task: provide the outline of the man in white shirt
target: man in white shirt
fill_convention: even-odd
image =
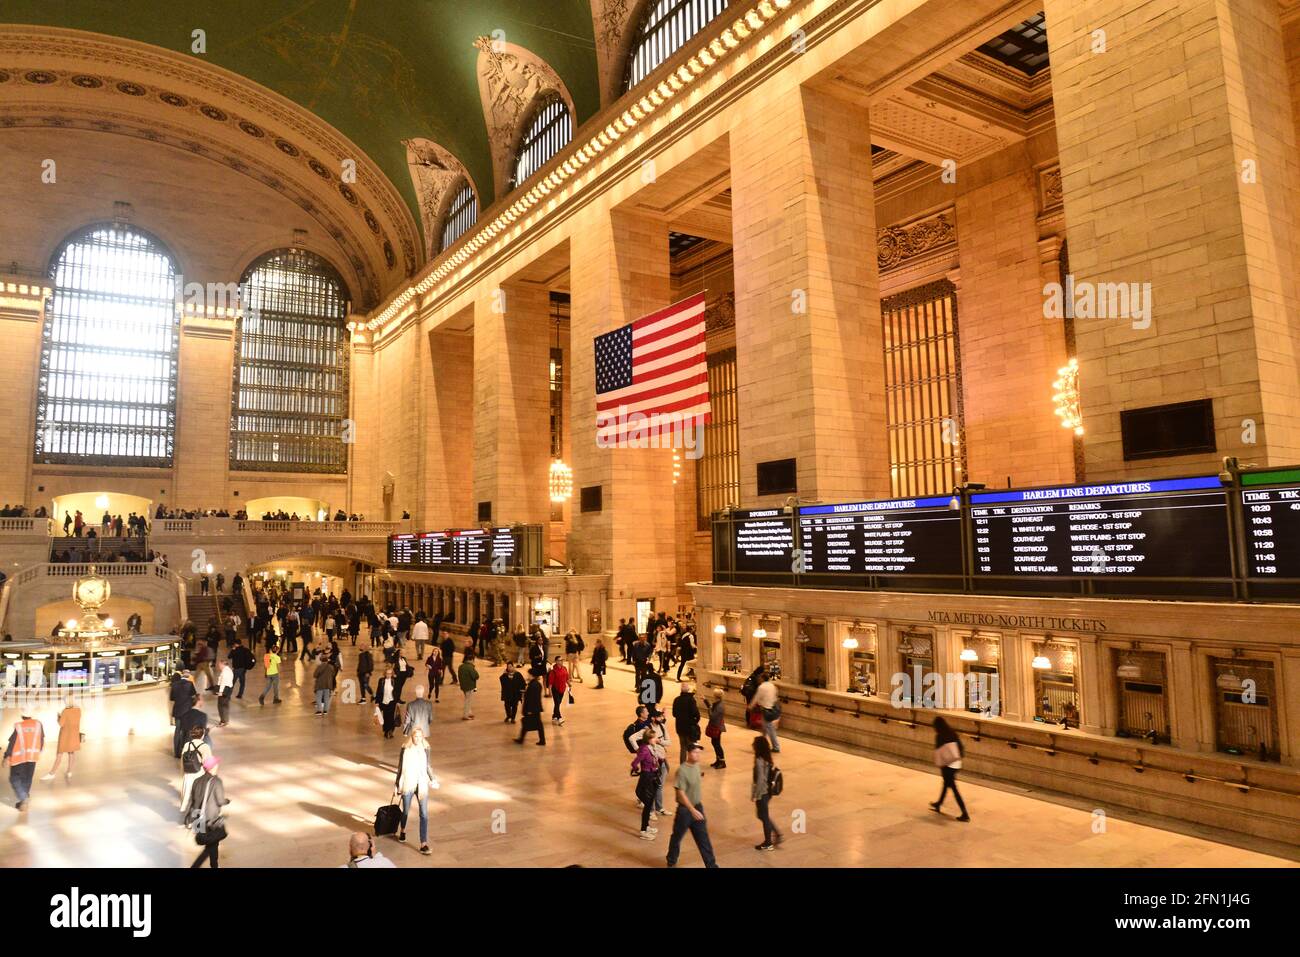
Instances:
[[[217,699],[219,715],[219,726],[223,727],[228,724],[230,703],[234,684],[234,674],[229,658],[222,659],[220,672],[217,684]]]
[[[420,661],[424,661],[424,647],[430,636],[430,630],[428,625],[424,619],[423,613],[420,613],[412,628],[412,640],[416,643],[417,657]]]
[[[346,868],[395,868],[396,864],[374,848],[373,837],[363,832],[354,832],[350,839],[349,846],[350,859],[348,863],[340,866]]]
[[[778,688],[766,670],[762,676],[763,680],[758,686],[750,705],[761,713],[764,734],[768,737],[773,753],[779,753],[780,749],[775,727],[779,722],[780,713]]]

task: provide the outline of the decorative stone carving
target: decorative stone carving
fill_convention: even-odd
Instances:
[[[509,191],[516,146],[522,133],[521,124],[528,120],[531,107],[538,98],[554,91],[563,99],[576,122],[572,98],[557,72],[532,52],[515,44],[482,35],[473,42],[479,53],[477,68],[479,87],[493,160],[496,195],[500,196]],[[490,205],[480,196],[481,206]]]
[[[468,182],[478,196],[478,190],[462,163],[450,152],[435,142],[424,138],[415,138],[403,141],[407,151],[407,160],[418,201],[425,242],[426,259],[432,259],[438,251],[442,215],[449,194],[462,180]]]
[[[877,251],[878,267],[882,272],[900,267],[919,255],[935,251],[956,243],[956,231],[951,212],[946,210],[907,224],[890,226],[877,231]]]
[[[621,92],[631,31],[635,26],[634,18],[643,4],[637,0],[591,0],[593,23],[600,80],[601,104],[605,106],[617,99]]]
[[[735,295],[734,290],[718,297],[707,304],[705,313],[706,325],[706,333],[717,332],[735,327],[736,318]]]
[[[1061,207],[1063,203],[1063,189],[1060,165],[1056,165],[1040,170],[1039,175],[1040,210],[1046,212]]]

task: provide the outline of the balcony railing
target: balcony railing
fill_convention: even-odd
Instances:
[[[53,520],[47,517],[1,517],[0,522],[0,536],[51,536],[55,534],[55,526]]]
[[[235,536],[252,537],[273,536],[278,537],[329,536],[333,538],[359,538],[363,537],[386,538],[390,535],[410,530],[411,521],[324,521],[244,520],[229,518],[205,517],[194,519],[154,519],[151,526],[151,539],[167,538],[175,536]]]

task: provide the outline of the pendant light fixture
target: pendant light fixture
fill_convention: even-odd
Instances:
[[[551,389],[560,393],[554,418],[553,445],[553,460],[549,468],[548,483],[550,501],[555,504],[560,504],[569,500],[572,493],[573,482],[572,469],[562,460],[563,450],[563,370],[561,364],[562,349],[560,335],[561,318],[557,312],[555,319],[556,342],[555,353],[551,363]]]

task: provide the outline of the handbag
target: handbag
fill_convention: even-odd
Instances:
[[[747,711],[747,723],[750,729],[755,730],[763,730],[763,717],[760,709],[752,708]]]
[[[961,750],[957,741],[950,741],[934,750],[934,764],[939,768],[950,767],[961,769]]]
[[[571,690],[569,690],[568,695],[568,704],[573,706],[574,702],[574,698],[573,694]]]
[[[219,820],[211,826],[207,826],[208,815],[207,808],[213,789],[210,783],[205,789],[202,806],[191,822],[191,827],[194,831],[196,844],[206,846],[218,843],[227,837],[227,832],[223,822]]]
[[[706,726],[705,735],[711,738],[719,738],[723,732],[721,726],[711,722]]]

